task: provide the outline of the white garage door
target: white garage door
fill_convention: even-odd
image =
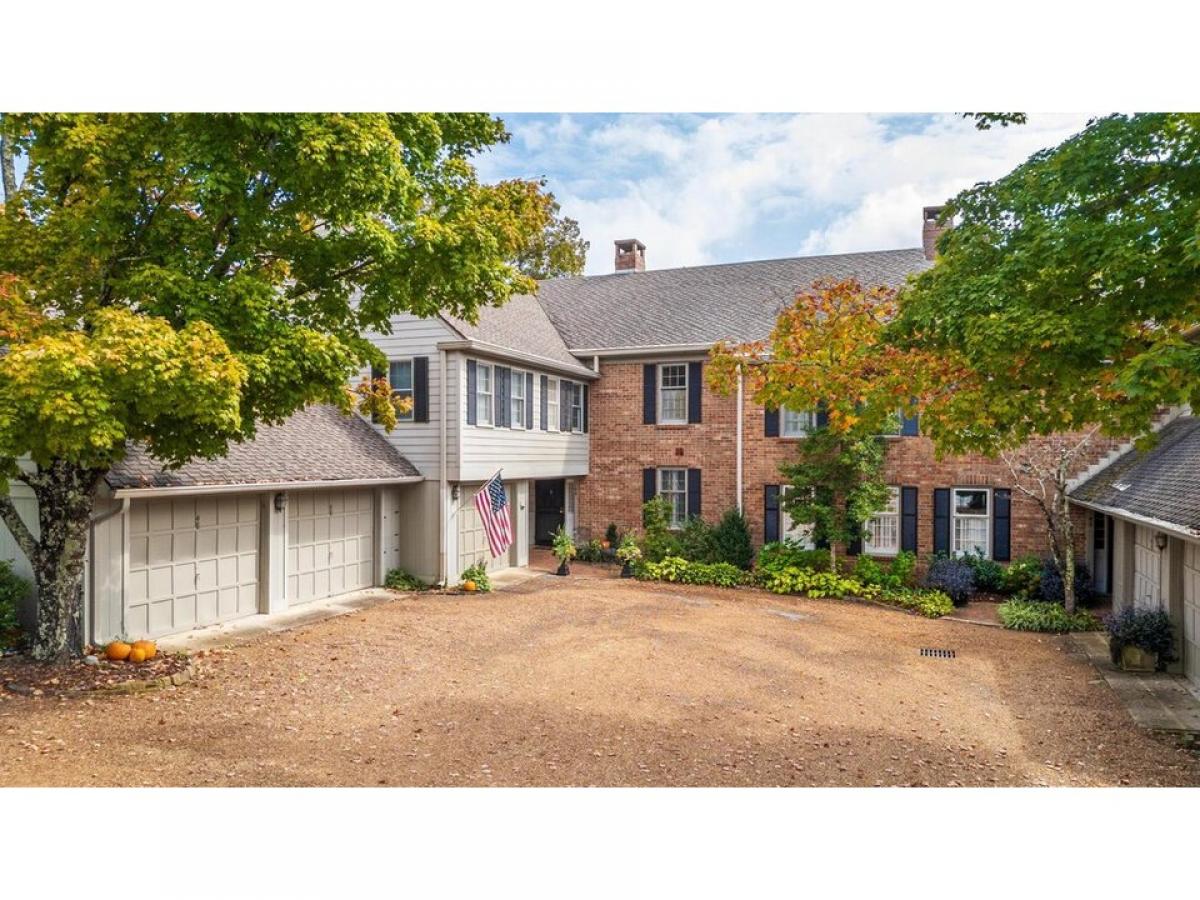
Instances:
[[[132,501],[129,509],[130,562],[125,614],[125,632],[129,638],[164,635],[256,613],[258,598],[259,503],[255,495],[229,495],[225,496]]]
[[[289,604],[302,603],[369,587],[374,584],[374,529],[373,492],[369,490],[299,492],[288,495],[287,593]]]
[[[1183,580],[1184,650],[1184,669],[1187,676],[1196,686],[1200,688],[1200,543],[1184,542]]]
[[[469,566],[480,562],[484,563],[488,571],[496,571],[515,565],[515,543],[500,557],[492,558],[485,530],[475,505],[475,497],[483,484],[461,485],[458,514],[458,537],[459,573]],[[511,518],[514,505],[514,486],[506,483],[505,488],[508,495],[511,527],[516,536],[516,522]]]

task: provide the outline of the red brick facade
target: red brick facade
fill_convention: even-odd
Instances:
[[[644,469],[662,467],[698,468],[702,473],[701,517],[713,523],[736,502],[736,396],[716,395],[705,386],[702,395],[702,423],[675,426],[643,425],[643,361],[601,361],[601,379],[591,387],[590,399],[590,475],[580,483],[578,517],[581,538],[600,536],[610,521],[623,531],[640,525]],[[922,437],[889,437],[886,470],[888,484],[918,487],[918,555],[933,553],[933,492],[935,488],[976,486],[1013,488],[1012,478],[1002,460],[976,456],[960,456],[936,460],[931,441]],[[743,407],[743,505],[756,544],[762,544],[764,531],[764,485],[780,483],[779,465],[793,456],[796,439],[764,436],[764,409],[746,398]],[[1030,553],[1045,555],[1049,550],[1042,513],[1028,497],[1013,489],[1011,513],[1011,558]],[[1112,442],[1096,440],[1077,468],[1087,468],[1115,446]],[[1081,550],[1084,532],[1081,516],[1078,531]]]

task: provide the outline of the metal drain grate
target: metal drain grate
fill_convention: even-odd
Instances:
[[[920,656],[925,657],[941,658],[946,659],[951,659],[955,658],[955,652],[953,649],[931,648],[920,648]]]

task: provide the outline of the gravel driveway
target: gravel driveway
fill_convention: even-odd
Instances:
[[[0,785],[1200,785],[1200,759],[1136,728],[1089,664],[1068,653],[1064,640],[916,617],[867,605],[775,597],[757,592],[632,583],[581,565],[569,580],[546,576],[492,596],[411,596],[203,657],[196,683],[152,694],[68,700],[7,696],[0,703]],[[923,658],[921,647],[953,648],[955,659]]]

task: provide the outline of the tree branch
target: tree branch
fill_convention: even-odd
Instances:
[[[39,544],[24,521],[20,516],[10,494],[2,494],[0,498],[0,518],[8,528],[18,545],[30,561],[35,560]]]

